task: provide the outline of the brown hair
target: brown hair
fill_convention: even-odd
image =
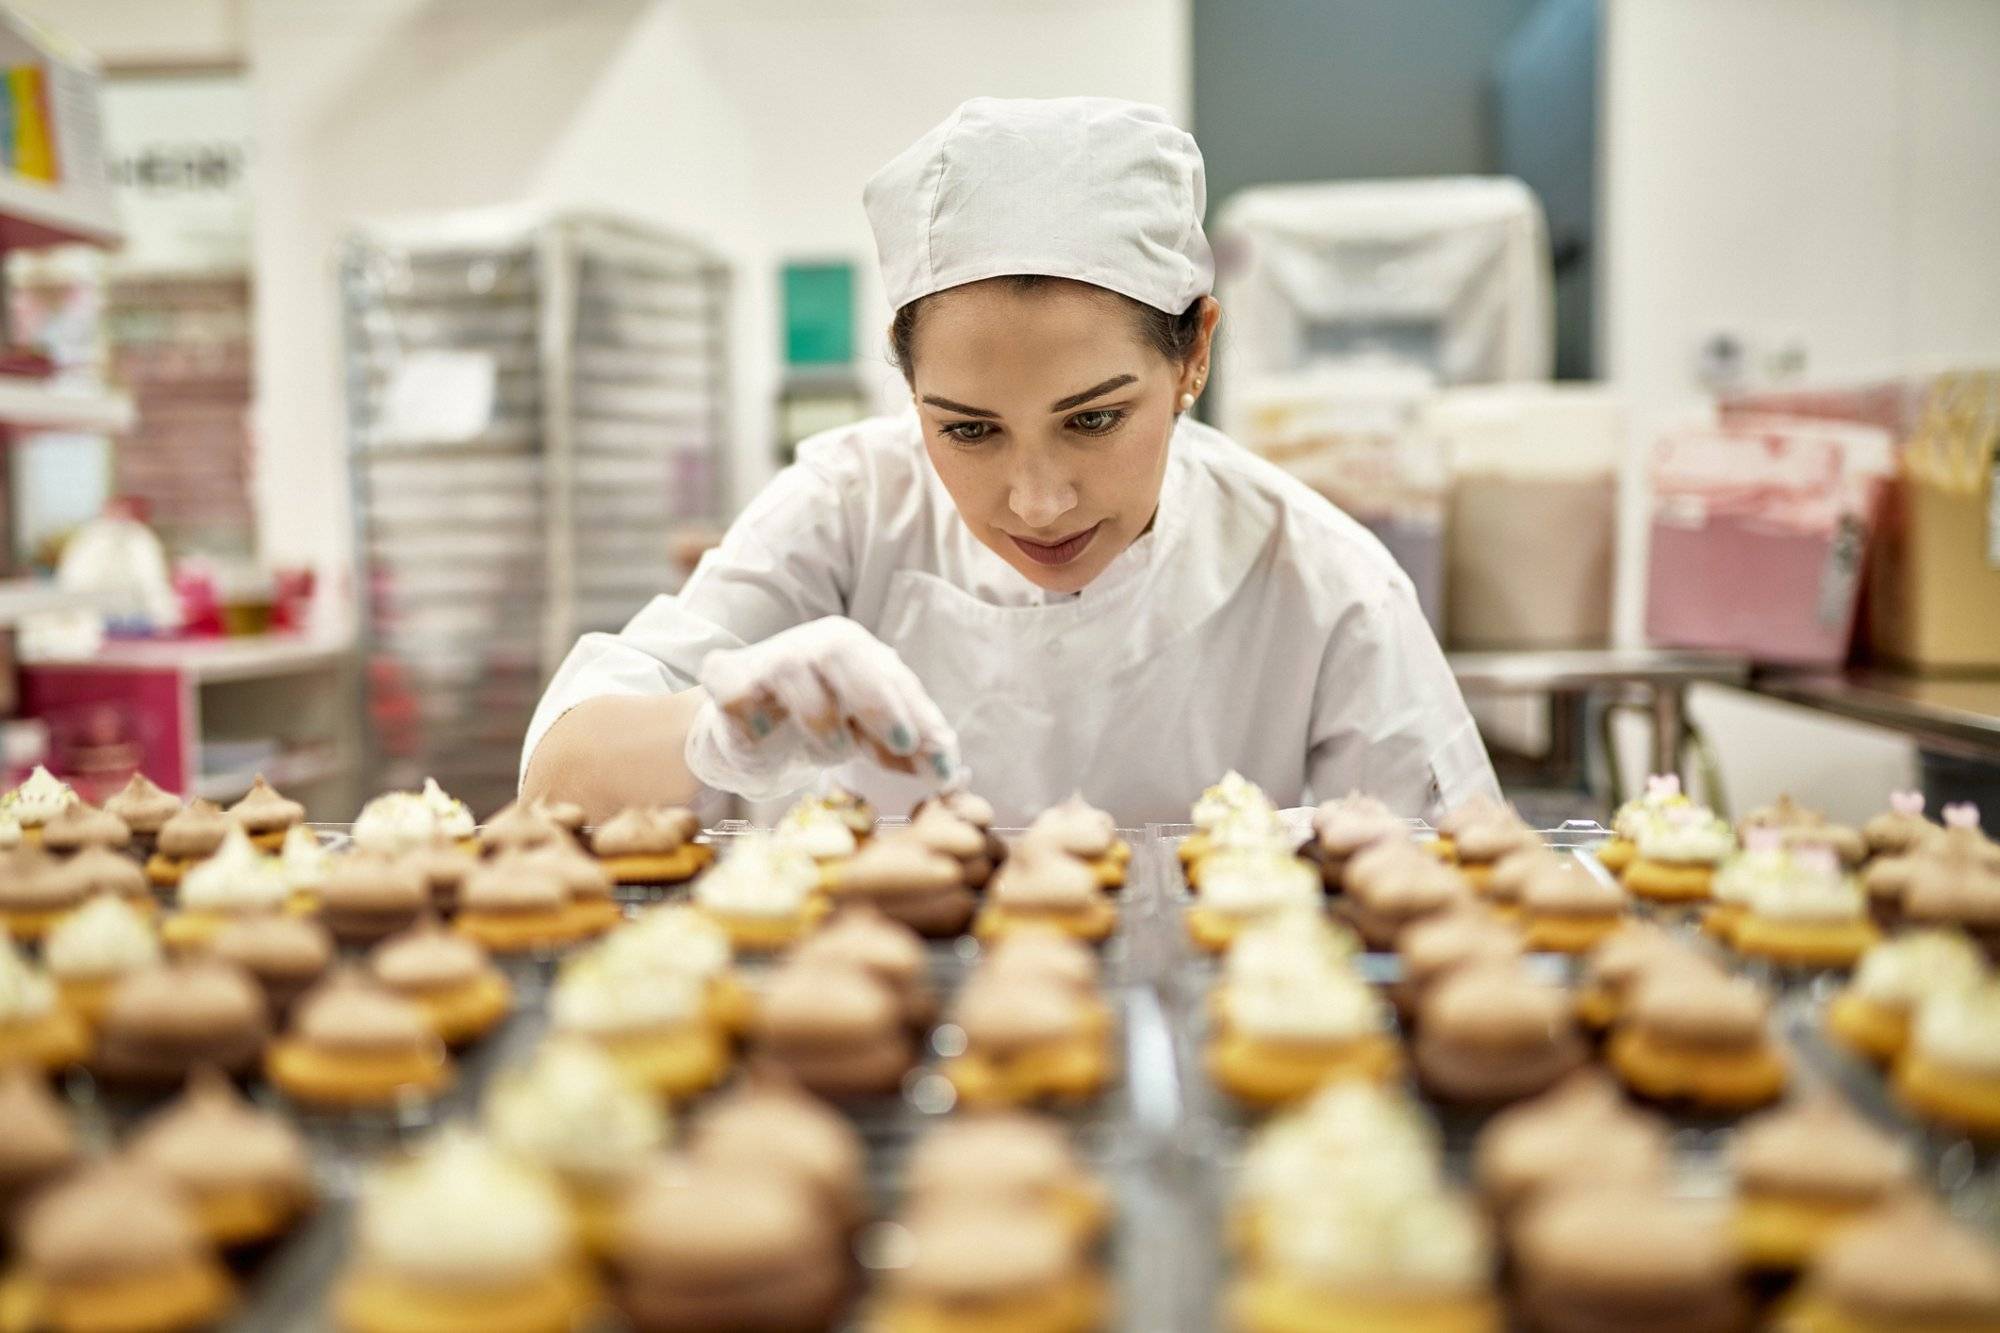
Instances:
[[[1142,342],[1176,365],[1185,362],[1197,345],[1201,331],[1202,300],[1198,298],[1179,314],[1171,314],[1107,289],[1090,288],[1122,305]],[[913,347],[919,313],[929,297],[922,297],[896,310],[890,333],[892,361],[908,379],[913,372]],[[1012,274],[991,280],[1007,282],[1014,291],[1031,291],[1051,284],[1075,281],[1041,274]]]

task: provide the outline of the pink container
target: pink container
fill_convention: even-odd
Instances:
[[[1764,662],[1835,667],[1846,661],[1852,641],[1878,479],[1871,470],[1878,455],[1887,457],[1887,434],[1877,429],[1812,421],[1770,419],[1688,429],[1669,436],[1656,445],[1652,461],[1653,506],[1647,592],[1646,634],[1655,645],[1735,652]]]

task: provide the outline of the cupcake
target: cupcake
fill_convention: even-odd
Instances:
[[[1741,1333],[1751,1326],[1750,1309],[1738,1283],[1737,1260],[1723,1209],[1710,1202],[1669,1198],[1653,1186],[1625,1185],[1567,1187],[1531,1204],[1513,1235],[1520,1306],[1537,1333],[1602,1333],[1609,1329],[1670,1333]]]
[[[587,821],[586,810],[576,802],[537,797],[525,802],[518,801],[510,803],[493,817],[498,820],[518,810],[522,809],[561,828],[581,846]]]
[[[571,846],[553,844],[522,854],[521,863],[552,873],[562,886],[566,900],[564,933],[568,940],[581,940],[599,937],[624,921],[622,912],[613,895],[615,883],[608,869],[590,856]]]
[[[561,880],[549,869],[526,860],[527,853],[508,852],[486,862],[466,877],[452,928],[497,955],[521,955],[552,949],[570,941],[569,901]]]
[[[921,937],[908,927],[867,905],[842,909],[829,925],[803,940],[791,957],[797,960],[858,968],[873,975],[894,994],[905,1021],[914,1033],[926,1032],[937,1017],[937,1001],[929,980],[929,965]]]
[[[1281,827],[1276,806],[1262,789],[1232,769],[1221,780],[1203,791],[1191,809],[1191,833],[1178,843],[1177,854],[1191,882],[1196,877],[1194,867],[1214,847],[1218,831],[1227,828],[1237,833],[1259,827],[1269,832]]]
[[[1479,896],[1480,905],[1494,918],[1508,924],[1518,923],[1521,916],[1521,900],[1527,883],[1548,873],[1555,867],[1565,863],[1565,858],[1538,841],[1534,845],[1520,847],[1504,856],[1495,864]]]
[[[553,989],[549,1009],[553,1031],[591,1041],[601,1048],[629,1081],[662,1098],[688,1098],[719,1083],[729,1070],[729,1053],[723,1034],[708,1020],[701,984],[687,976],[661,971],[641,973],[612,970],[596,957],[585,957],[562,970]]]
[[[516,800],[498,811],[476,833],[476,849],[483,858],[492,858],[511,853],[530,851],[546,846],[578,843],[581,825],[567,826],[552,815],[553,808],[540,802],[524,803]]]
[[[278,852],[278,858],[290,892],[290,902],[317,909],[322,891],[338,859],[332,851],[321,843],[318,834],[308,826],[299,824],[286,831]]]
[[[865,1146],[860,1135],[839,1112],[803,1092],[788,1079],[766,1070],[740,1089],[706,1107],[690,1129],[686,1148],[693,1160],[792,1174],[809,1188],[822,1215],[842,1234],[852,1233],[866,1219]]]
[[[1084,942],[1098,943],[1110,938],[1117,926],[1117,906],[1102,889],[1103,878],[1086,863],[1050,844],[1024,839],[990,883],[973,931],[982,941],[992,942],[1022,928],[1052,928]]]
[[[1944,861],[1963,873],[1968,866],[2000,873],[2000,846],[1985,837],[1976,824],[1976,808],[1965,806],[1946,807],[1946,827],[1903,854],[1881,856],[1870,863],[1863,873],[1863,884],[1869,896],[1871,914],[1885,930],[1901,923],[1904,913],[1904,902],[1912,880],[1935,861]]]
[[[1470,907],[1426,918],[1401,933],[1397,943],[1402,975],[1390,990],[1400,1017],[1413,1023],[1425,999],[1440,981],[1464,968],[1481,963],[1516,963],[1526,950],[1521,933],[1484,912]]]
[[[1962,934],[1944,931],[1911,931],[1875,944],[1863,957],[1850,983],[1831,1001],[1826,1012],[1827,1035],[1850,1051],[1881,1064],[1891,1064],[1907,1046],[1913,1017],[1921,1003],[1936,993],[1973,988],[1986,977],[1985,955]]]
[[[1823,846],[1833,849],[1839,861],[1849,868],[1857,867],[1867,855],[1866,841],[1858,830],[1830,822],[1823,812],[1798,805],[1788,794],[1781,794],[1773,804],[1754,811],[1739,821],[1738,836],[1747,836],[1749,831],[1763,827],[1779,830],[1786,847]]]
[[[911,836],[875,838],[852,857],[825,870],[824,884],[833,904],[866,903],[930,938],[950,938],[965,931],[978,903],[966,883],[961,863],[950,854],[930,848]]]
[[[375,1166],[363,1176],[351,1258],[332,1301],[340,1327],[350,1333],[449,1333],[492,1330],[508,1333],[565,1333],[585,1325],[597,1297],[561,1196],[546,1176],[475,1137],[448,1130],[413,1158]]]
[[[979,831],[985,841],[984,857],[965,860],[968,887],[981,889],[992,871],[1004,862],[1008,854],[1007,844],[994,832],[995,812],[990,802],[968,791],[952,790],[923,799],[911,812],[912,827],[933,805],[943,809],[961,821],[970,824]]]
[[[1440,981],[1424,999],[1412,1055],[1420,1083],[1430,1094],[1451,1103],[1489,1105],[1515,1101],[1546,1091],[1585,1062],[1588,1052],[1576,1026],[1570,998],[1561,988],[1538,980],[1516,965],[1494,964],[1465,968]]]
[[[988,977],[1023,976],[1039,986],[1049,986],[1069,993],[1082,1010],[1086,1029],[1100,1036],[1109,1036],[1116,1022],[1101,990],[1101,968],[1096,952],[1067,934],[1047,926],[1025,926],[988,945],[979,970]]]
[[[1902,921],[1914,927],[1961,928],[1986,951],[1989,959],[2000,958],[2000,864],[1985,861],[1966,844],[1958,843],[1948,847],[1941,845],[1935,853],[1922,859],[1909,875],[1902,902]]]
[[[1600,1073],[1588,1070],[1571,1076],[1546,1094],[1506,1108],[1478,1134],[1472,1171],[1482,1202],[1503,1229],[1509,1229],[1530,1205],[1556,1191],[1580,1184],[1613,1185],[1662,1189],[1670,1179],[1672,1163],[1668,1128],[1657,1119],[1629,1108],[1616,1085]]]
[[[633,1084],[594,1042],[558,1036],[540,1044],[530,1063],[498,1072],[484,1098],[483,1122],[494,1144],[548,1173],[560,1184],[584,1248],[594,1257],[606,1257],[613,1248],[620,1215],[631,1189],[668,1137],[668,1119],[655,1098]]]
[[[1894,1086],[1901,1101],[1920,1117],[1984,1141],[2000,1140],[2000,983],[1989,979],[1974,987],[1933,993],[1921,1003],[1907,1048],[1894,1067]]]
[[[84,885],[73,876],[65,873],[63,864],[31,845],[0,854],[0,932],[22,942],[40,941],[60,921],[83,904],[88,895]]]
[[[1924,816],[1925,798],[1919,791],[1900,791],[1891,794],[1888,801],[1889,808],[1866,822],[1860,831],[1869,857],[1899,856],[1909,852],[1942,830],[1941,825],[1932,822]]]
[[[178,1085],[195,1069],[207,1064],[237,1075],[254,1068],[269,1035],[265,996],[241,969],[208,958],[141,970],[118,981],[100,1023],[93,1068],[107,1082],[137,1087],[162,1088]]]
[[[1797,872],[1756,886],[1729,940],[1738,954],[1788,967],[1845,969],[1853,966],[1881,937],[1869,917],[1865,897],[1858,882],[1843,872],[1830,850],[1816,848],[1790,853]]]
[[[1783,845],[1782,838],[1777,829],[1751,829],[1739,850],[1724,863],[1711,882],[1711,903],[1701,913],[1701,928],[1704,934],[1727,943],[1748,909],[1754,892],[1760,885],[1797,878],[1804,869]]]
[[[1736,1186],[1734,1233],[1745,1265],[1757,1271],[1794,1271],[1802,1268],[1843,1230],[1881,1208],[1918,1191],[1914,1158],[1905,1146],[1863,1122],[1839,1103],[1824,1097],[1779,1108],[1748,1120],[1728,1144]]]
[[[468,853],[477,851],[476,821],[469,806],[446,792],[434,778],[427,777],[418,795],[431,814],[438,841]]]
[[[1541,845],[1541,838],[1510,808],[1503,808],[1485,817],[1459,825],[1453,837],[1455,859],[1461,874],[1475,891],[1482,892],[1488,887],[1495,865],[1510,854]]]
[[[1500,1333],[1506,1323],[1493,1284],[1494,1261],[1485,1223],[1466,1202],[1442,1191],[1370,1196],[1301,1194],[1283,1199],[1274,1210],[1269,1242],[1258,1262],[1237,1282],[1228,1299],[1235,1327],[1246,1333],[1295,1333],[1309,1329],[1399,1330],[1404,1329],[1449,1330],[1453,1333]]]
[[[1191,891],[1198,893],[1205,880],[1210,860],[1222,854],[1246,854],[1269,858],[1298,859],[1310,868],[1311,863],[1298,856],[1299,840],[1275,808],[1259,807],[1238,812],[1212,826],[1205,835],[1200,856],[1185,866],[1186,876]]]
[[[889,1271],[865,1326],[877,1333],[981,1333],[992,1328],[1023,1333],[1094,1333],[1106,1327],[1110,1301],[1102,1279],[1085,1261],[1056,1221],[1030,1208],[997,1200],[959,1199],[911,1214],[904,1223],[909,1261]]]
[[[1380,800],[1356,792],[1337,800],[1326,801],[1315,809],[1312,819],[1312,835],[1305,845],[1305,855],[1318,865],[1327,891],[1338,892],[1347,863],[1357,854],[1380,842],[1409,840],[1409,825]]]
[[[1728,824],[1700,806],[1670,808],[1659,820],[1641,829],[1635,858],[1622,877],[1623,886],[1636,897],[1667,904],[1703,902],[1710,897],[1715,872],[1736,849],[1736,839]]]
[[[56,985],[46,974],[26,963],[5,936],[0,932],[0,1067],[15,1063],[51,1072],[81,1061],[90,1050],[89,1030],[77,1014],[60,1002]]]
[[[122,817],[78,799],[49,819],[42,827],[41,847],[52,855],[67,856],[89,846],[118,852],[129,846],[132,838],[131,830]]]
[[[418,792],[394,791],[372,798],[360,810],[350,832],[356,850],[387,856],[396,856],[450,841],[439,826],[437,809]]]
[[[0,796],[0,808],[20,826],[26,844],[40,844],[46,824],[80,799],[67,783],[54,777],[45,767],[37,765],[22,784]]]
[[[1221,978],[1210,993],[1208,1008],[1212,1025],[1218,1029],[1229,1026],[1229,995],[1237,986],[1288,985],[1301,978],[1308,981],[1327,971],[1348,971],[1360,945],[1353,933],[1335,924],[1316,908],[1302,908],[1268,917],[1246,927],[1222,961]],[[986,965],[989,971],[997,965],[998,957]]]
[[[396,859],[399,863],[413,868],[425,886],[432,909],[446,918],[454,915],[458,908],[464,884],[481,863],[478,857],[457,844],[440,843],[401,854]]]
[[[877,815],[873,806],[861,795],[837,784],[832,784],[815,800],[845,824],[859,843],[867,841],[875,830]]]
[[[319,917],[342,945],[369,946],[409,927],[431,907],[431,895],[417,868],[402,859],[371,852],[356,852],[341,858],[327,875],[319,891]]]
[[[1616,876],[1621,876],[1637,856],[1637,843],[1640,832],[1649,824],[1660,819],[1667,810],[1692,804],[1683,793],[1680,778],[1674,774],[1648,776],[1645,795],[1624,802],[1614,814],[1611,837],[1593,850],[1599,862]]]
[[[56,926],[43,944],[43,961],[64,1005],[92,1026],[101,1020],[116,982],[128,974],[159,964],[163,957],[159,941],[147,919],[120,898],[98,896]]]
[[[1105,1188],[1082,1168],[1057,1122],[1025,1113],[1000,1111],[949,1118],[918,1140],[907,1163],[903,1184],[906,1207],[915,1214],[954,1199],[972,1198],[1025,1207],[1053,1220],[1078,1250],[1087,1250],[1101,1241],[1111,1223],[1111,1204]]]
[[[282,795],[262,777],[258,775],[247,793],[226,811],[227,815],[262,850],[273,853],[279,850],[289,829],[304,823],[305,813],[303,805]]]
[[[295,1102],[328,1111],[388,1109],[413,1101],[431,1099],[449,1088],[454,1075],[449,1056],[424,1012],[354,969],[336,974],[301,1000],[287,1033],[272,1043],[264,1064],[271,1083]]]
[[[426,916],[404,931],[379,943],[369,955],[368,966],[374,980],[387,990],[418,1007],[447,1047],[458,1048],[484,1037],[504,1022],[512,1007],[512,989],[506,977],[493,966],[485,950],[471,938],[445,929],[434,917]]]
[[[861,840],[852,823],[838,811],[815,798],[809,798],[794,805],[778,820],[772,831],[773,838],[788,850],[807,856],[818,866],[827,866],[843,861],[857,851]]]
[[[1089,864],[1102,888],[1116,890],[1124,885],[1132,853],[1131,847],[1119,837],[1111,815],[1088,804],[1079,792],[1060,804],[1046,809],[1031,822],[1023,839],[1048,845]]]
[[[1607,1048],[1610,1064],[1631,1092],[1652,1100],[1688,1103],[1704,1111],[1729,1112],[1749,1110],[1778,1099],[1789,1078],[1787,1059],[1769,1031],[1769,998],[1756,984],[1696,967],[1656,969],[1643,976],[1629,998],[1626,1015]]]
[[[1926,1204],[1912,1201],[1855,1222],[1827,1244],[1797,1294],[1780,1312],[1779,1325],[1789,1333],[1973,1333],[2000,1327],[2000,1253],[1991,1240]]]
[[[1600,880],[1573,860],[1558,859],[1550,866],[1524,880],[1519,906],[1521,925],[1529,950],[1584,955],[1621,926],[1629,904],[1625,893],[1618,885]]]
[[[1321,880],[1307,864],[1281,848],[1260,850],[1217,848],[1201,861],[1202,888],[1198,898],[1185,909],[1185,926],[1195,946],[1209,953],[1225,953],[1244,929],[1260,921],[1285,912],[1314,909],[1321,897]]]
[[[1302,1099],[1327,1083],[1347,1078],[1385,1083],[1400,1074],[1401,1062],[1384,1005],[1365,981],[1344,965],[1297,971],[1280,971],[1260,977],[1233,976],[1227,987],[1227,1023],[1209,1040],[1205,1066],[1217,1086],[1236,1099],[1256,1107],[1280,1106]]]
[[[1350,860],[1345,876],[1345,893],[1338,907],[1340,917],[1353,927],[1371,949],[1393,949],[1401,933],[1419,921],[1467,904],[1471,892],[1460,874],[1410,843],[1393,841],[1376,844]]]
[[[694,900],[698,908],[727,933],[735,950],[750,953],[773,953],[791,946],[816,927],[828,911],[826,899],[818,890],[820,872],[809,855],[779,839],[747,835],[736,840],[721,861],[694,884]]]
[[[1627,921],[1593,948],[1585,958],[1577,995],[1577,1014],[1584,1026],[1594,1031],[1608,1030],[1622,1017],[1628,997],[1642,977],[1659,967],[1697,967],[1713,971],[1707,962],[1662,927],[1648,922]]]
[[[297,1000],[324,978],[334,956],[334,940],[325,926],[313,919],[280,912],[240,917],[223,927],[208,947],[207,956],[243,969],[263,991],[273,1025],[283,1024]]]
[[[39,1315],[33,1325],[62,1331],[117,1330],[121,1333],[193,1333],[222,1319],[233,1299],[230,1281],[203,1236],[193,1210],[174,1187],[155,1173],[127,1163],[108,1163],[88,1168],[48,1191],[23,1218],[19,1248],[29,1302]]]
[[[904,1016],[893,992],[869,973],[856,967],[809,963],[788,963],[773,974],[759,1004],[753,1035],[755,1052],[815,1094],[836,1099],[895,1094],[916,1058]]]
[[[143,855],[150,855],[165,824],[183,808],[180,798],[162,789],[142,773],[135,772],[125,785],[104,802],[104,809],[124,821],[131,835],[130,849]]]
[[[149,918],[158,914],[159,906],[139,864],[127,856],[103,847],[90,846],[78,851],[60,863],[60,873],[85,900],[99,896],[114,896]]]
[[[842,1238],[803,1179],[786,1171],[740,1164],[670,1158],[656,1161],[633,1189],[616,1233],[613,1260],[618,1308],[637,1333],[719,1333],[723,1330],[818,1330],[835,1328],[850,1283]]]
[[[188,869],[214,855],[235,826],[218,804],[198,797],[165,821],[156,835],[155,848],[146,865],[146,874],[151,883],[161,888],[174,889]]]
[[[1463,829],[1476,824],[1506,817],[1512,812],[1510,807],[1488,795],[1478,794],[1446,812],[1437,822],[1434,838],[1427,849],[1440,858],[1455,864],[1457,859],[1456,836]]]
[[[708,866],[715,856],[712,847],[696,841],[702,826],[692,811],[681,807],[632,807],[619,813],[589,833],[590,848],[617,884],[667,886],[686,882]]]
[[[179,908],[162,923],[161,935],[169,950],[182,953],[205,949],[228,922],[237,918],[286,909],[292,893],[278,859],[257,849],[241,829],[231,828],[215,854],[184,873],[178,890]]]
[[[83,1159],[82,1147],[69,1112],[49,1091],[46,1080],[20,1063],[0,1067],[0,1247],[12,1236],[18,1217],[39,1193],[71,1172]]]
[[[701,987],[707,1020],[719,1031],[733,1037],[744,1036],[752,1025],[754,998],[733,970],[734,952],[727,932],[689,904],[665,904],[648,909],[596,946],[596,955],[613,970],[663,971],[689,977]]]
[[[952,1009],[952,1021],[963,1037],[963,1050],[945,1061],[942,1071],[955,1088],[959,1103],[971,1109],[1019,1107],[1039,1103],[1070,1103],[1096,1097],[1111,1079],[1112,1067],[1108,1041],[1092,1026],[1085,1009],[1072,994],[1018,976],[975,975],[960,992]]]
[[[992,853],[993,836],[987,830],[956,814],[945,804],[932,802],[920,806],[908,829],[908,839],[933,852],[950,858],[959,864],[962,881],[966,887],[975,891],[983,888],[993,873],[998,860]]]
[[[313,1205],[315,1194],[310,1163],[303,1140],[285,1119],[250,1105],[226,1078],[212,1070],[196,1071],[181,1098],[147,1120],[126,1146],[129,1158],[172,1183],[191,1205],[197,1225],[210,1244],[227,1249],[264,1243],[290,1231]]]

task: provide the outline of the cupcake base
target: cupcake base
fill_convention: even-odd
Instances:
[[[1081,1038],[1034,1047],[999,1058],[971,1051],[947,1061],[942,1069],[957,1093],[960,1104],[969,1109],[1010,1108],[1045,1102],[1071,1102],[1087,1100],[1100,1094],[1110,1080],[1111,1061],[1102,1043]]]
[[[147,858],[144,868],[148,881],[158,888],[167,889],[177,888],[188,869],[199,862],[200,858],[188,858],[174,857],[157,851]]]
[[[1615,876],[1622,876],[1637,857],[1637,845],[1631,840],[1615,835],[1595,848],[1595,857],[1601,865]]]
[[[719,1084],[728,1072],[729,1054],[721,1036],[704,1024],[678,1030],[597,1036],[593,1039],[632,1083],[666,1100],[688,1098]]]
[[[1710,865],[1667,863],[1640,858],[1634,861],[1622,877],[1623,886],[1635,896],[1655,902],[1675,904],[1706,901],[1711,897],[1714,871]]]
[[[1403,1067],[1397,1042],[1378,1034],[1336,1044],[1319,1046],[1273,1042],[1225,1032],[1209,1041],[1205,1062],[1210,1076],[1218,1087],[1239,1101],[1265,1109],[1302,1100],[1330,1082],[1353,1080],[1384,1084],[1399,1078]]]
[[[526,912],[493,912],[460,910],[451,923],[452,929],[472,939],[495,955],[517,955],[555,948],[572,941],[566,905],[551,909]]]
[[[454,1074],[442,1049],[375,1053],[326,1050],[289,1037],[273,1043],[266,1056],[266,1072],[272,1083],[290,1099],[333,1111],[391,1108],[407,1097],[431,1098],[449,1088]]]
[[[568,940],[576,941],[594,939],[614,929],[624,921],[623,914],[617,902],[608,897],[573,900],[564,908],[563,932]]]
[[[344,1280],[335,1297],[340,1326],[349,1333],[564,1333],[583,1324],[585,1316],[598,1299],[595,1284],[583,1269],[567,1267],[532,1278],[498,1282],[488,1288],[469,1284],[435,1285],[416,1282],[385,1273],[355,1272]]]
[[[1732,1231],[1746,1267],[1760,1271],[1795,1271],[1803,1268],[1833,1236],[1875,1206],[1875,1199],[1846,1200],[1754,1195],[1740,1194],[1732,1220]]]
[[[1432,1297],[1380,1295],[1322,1289],[1272,1274],[1250,1276],[1238,1283],[1229,1298],[1233,1326],[1245,1333],[1404,1333],[1499,1333],[1504,1324],[1498,1304],[1487,1294],[1457,1294]]]
[[[1587,953],[1624,924],[1625,918],[1619,915],[1593,915],[1532,914],[1524,916],[1523,927],[1528,950],[1576,955]]]
[[[1216,911],[1197,902],[1184,911],[1184,921],[1188,936],[1196,947],[1207,953],[1220,955],[1226,953],[1250,922]]]
[[[462,984],[430,992],[408,992],[403,995],[422,1009],[440,1038],[447,1046],[458,1047],[483,1037],[505,1020],[512,1008],[512,987],[504,976],[495,971],[485,973]]]
[[[877,1333],[1092,1333],[1107,1326],[1111,1314],[1109,1293],[1104,1283],[1094,1275],[1080,1274],[1011,1299],[984,1302],[975,1307],[960,1303],[931,1302],[908,1296],[887,1298],[873,1311],[865,1326]]]
[[[1736,928],[1744,919],[1747,909],[1739,903],[1715,903],[1703,911],[1700,928],[1703,934],[1727,944],[1732,942]]]
[[[1894,1073],[1894,1085],[1899,1098],[1922,1118],[1942,1124],[1985,1142],[2000,1140],[2000,1077],[1949,1069],[1912,1051],[1899,1060]]]
[[[1607,1049],[1609,1063],[1631,1092],[1654,1101],[1686,1102],[1702,1108],[1724,1111],[1748,1110],[1775,1101],[1783,1092],[1790,1074],[1784,1055],[1767,1041],[1743,1050],[1706,1049],[1668,1045],[1641,1031],[1627,1029],[1614,1033]]]
[[[705,1015],[718,1031],[733,1039],[739,1039],[748,1035],[755,1023],[756,1003],[754,995],[739,978],[726,973],[711,978],[705,990]]]
[[[1819,923],[1769,920],[1748,912],[1736,924],[1729,941],[1738,954],[1790,966],[1832,968],[1851,967],[1882,938],[1873,924],[1864,918],[1846,922]]]
[[[733,949],[738,952],[756,954],[777,953],[789,948],[817,928],[832,909],[826,897],[815,894],[798,913],[779,917],[754,917],[729,915],[698,904],[699,911],[728,935]]]
[[[1099,944],[1109,939],[1116,929],[1118,917],[1116,906],[1107,900],[1094,903],[1084,910],[1057,912],[1022,910],[991,902],[981,910],[973,925],[973,934],[984,943],[992,943],[1023,929],[1054,929],[1084,943]]]
[[[1912,1022],[1908,1013],[1884,1008],[1850,989],[1834,997],[1826,1012],[1826,1032],[1837,1043],[1856,1054],[1885,1065],[1894,1061],[1907,1047]]]
[[[274,1190],[244,1186],[212,1193],[191,1199],[198,1226],[213,1245],[226,1249],[246,1247],[276,1238],[290,1230],[306,1210],[308,1201],[289,1190]]]
[[[707,844],[689,843],[668,853],[605,857],[599,858],[601,865],[617,884],[631,886],[680,884],[692,879],[714,861],[715,849]]]
[[[83,904],[78,902],[54,908],[0,910],[0,930],[19,942],[37,942],[43,940],[64,919]]]
[[[90,1036],[82,1018],[59,1007],[44,1015],[23,1021],[0,1023],[0,1067],[17,1062],[52,1072],[83,1061],[90,1052]]]
[[[226,1273],[212,1261],[203,1260],[158,1273],[67,1282],[28,1280],[26,1300],[35,1312],[33,1328],[51,1327],[70,1333],[175,1333],[208,1327],[226,1312],[234,1296]]]

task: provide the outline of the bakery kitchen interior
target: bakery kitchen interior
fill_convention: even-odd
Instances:
[[[0,1333],[1385,1333],[1389,1332],[1954,1333],[2000,1329],[2000,55],[2000,3],[1937,0],[0,0]]]

